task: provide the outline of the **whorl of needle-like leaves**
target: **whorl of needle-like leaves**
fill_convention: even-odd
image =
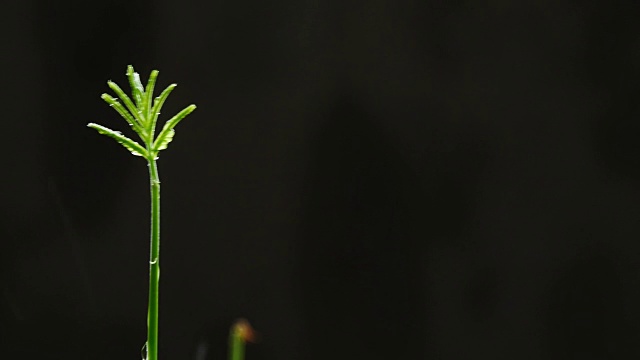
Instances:
[[[159,151],[164,150],[173,139],[175,132],[174,128],[182,119],[197,108],[193,104],[188,106],[166,122],[159,134],[155,137],[156,126],[161,109],[168,96],[177,84],[171,84],[157,97],[152,101],[154,88],[158,74],[157,69],[151,72],[145,89],[142,85],[139,74],[134,71],[133,66],[129,65],[126,74],[129,80],[133,100],[115,83],[109,80],[107,84],[121,101],[106,93],[102,95],[102,99],[117,111],[140,137],[144,146],[118,132],[94,123],[89,123],[88,127],[95,129],[101,134],[109,136],[122,145],[134,155],[143,157],[149,160],[157,158]]]

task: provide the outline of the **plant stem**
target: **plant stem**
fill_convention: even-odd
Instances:
[[[245,360],[245,343],[248,341],[253,342],[255,339],[255,333],[251,326],[246,319],[238,319],[233,325],[230,332],[229,341],[229,360]]]
[[[158,360],[158,317],[159,283],[160,267],[159,256],[160,234],[160,184],[156,162],[155,158],[148,158],[151,193],[151,236],[149,292],[148,315],[147,352],[147,360]]]
[[[244,340],[240,332],[236,328],[238,327],[234,325],[231,332],[230,336],[229,353],[229,360],[244,360],[245,348]]]

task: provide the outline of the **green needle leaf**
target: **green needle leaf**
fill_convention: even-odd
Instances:
[[[137,90],[140,94],[141,95],[143,96],[145,92],[144,93],[144,88],[141,82],[141,81],[140,77],[138,73],[134,72],[134,83]]]
[[[150,74],[145,93],[144,104],[144,109],[146,110],[145,117],[147,119],[152,119],[152,111],[153,105],[152,103],[154,88],[159,71],[153,70]]]
[[[157,152],[161,150],[166,149],[169,143],[174,138],[174,132],[173,128],[185,117],[196,109],[196,105],[191,104],[187,107],[181,111],[172,118],[166,122],[162,130],[159,134],[154,142],[152,147],[153,151]]]
[[[134,99],[138,108],[142,111],[144,93],[144,89],[141,83],[140,79],[139,74],[134,72],[133,66],[129,65],[127,71],[127,75],[129,79],[130,85]]]
[[[158,143],[157,140],[154,144],[154,151],[158,152],[167,148],[169,143],[172,141],[175,134],[175,130],[174,129],[170,129],[166,134],[164,134],[162,138],[162,142]]]
[[[158,118],[160,114],[161,109],[164,103],[169,95],[178,84],[170,84],[154,101],[154,105],[152,111],[151,126],[150,126],[152,133],[155,133],[155,130]]]
[[[116,94],[122,101],[126,106],[129,111],[135,118],[141,126],[145,123],[143,115],[133,103],[123,90],[115,83],[111,81],[108,81],[108,85]]]
[[[118,132],[97,124],[93,123],[89,123],[87,126],[96,130],[101,134],[108,136],[112,138],[122,145],[134,155],[136,156],[147,157],[147,150],[139,144]]]
[[[102,99],[106,102],[119,113],[140,136],[143,141],[147,137],[143,137],[146,133],[145,129],[141,128],[139,124],[132,116],[116,99],[105,93],[102,95]]]

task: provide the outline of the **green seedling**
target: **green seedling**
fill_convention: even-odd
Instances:
[[[118,132],[92,122],[87,126],[94,129],[100,133],[114,139],[134,155],[142,157],[147,160],[149,169],[151,197],[151,218],[150,271],[148,309],[148,327],[146,347],[146,360],[158,360],[158,307],[160,263],[159,251],[160,237],[160,182],[158,173],[157,162],[159,152],[165,149],[172,140],[175,133],[174,127],[185,117],[197,108],[194,104],[188,106],[166,122],[156,137],[156,125],[162,106],[176,84],[169,85],[158,97],[153,98],[153,92],[158,74],[157,70],[152,71],[148,80],[146,88],[142,85],[139,74],[134,72],[133,66],[128,66],[126,74],[130,83],[133,100],[114,82],[109,81],[108,85],[121,101],[107,94],[102,94],[102,99],[117,111],[127,122],[140,138],[141,144]]]
[[[230,331],[229,340],[229,360],[245,360],[245,346],[246,342],[254,342],[257,335],[246,319],[240,319],[235,322]]]

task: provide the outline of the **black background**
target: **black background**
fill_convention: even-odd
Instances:
[[[260,333],[260,342],[248,349],[248,359],[620,359],[640,356],[640,1],[345,1],[289,0],[267,1],[24,1],[3,1],[0,7],[0,61],[2,118],[0,224],[0,359],[136,359],[145,339],[148,256],[148,184],[146,163],[84,125],[93,121],[129,134],[126,123],[100,99],[109,78],[126,88],[125,67],[132,63],[146,80],[150,69],[160,69],[159,87],[179,83],[165,106],[164,119],[192,102],[199,108],[178,126],[175,140],[159,159],[162,195],[161,359],[225,359],[228,326],[238,317],[247,317]]]

